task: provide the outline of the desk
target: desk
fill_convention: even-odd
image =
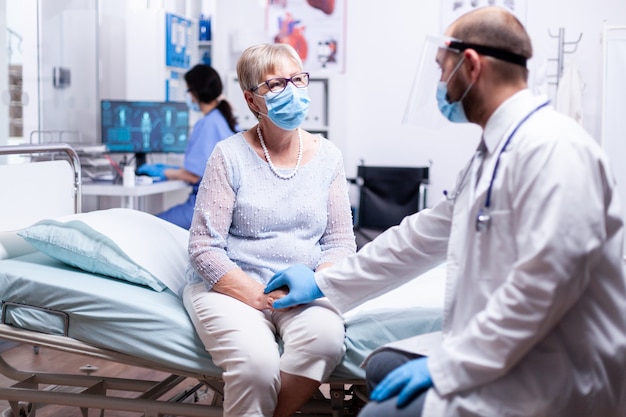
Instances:
[[[83,182],[82,187],[82,196],[95,196],[99,197],[104,196],[123,197],[123,207],[145,211],[144,203],[142,197],[158,194],[162,194],[187,188],[191,192],[191,187],[188,183],[178,180],[168,180],[151,184],[137,185],[134,187],[126,187],[118,184],[95,182]]]

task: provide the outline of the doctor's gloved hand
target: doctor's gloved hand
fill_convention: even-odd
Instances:
[[[137,168],[137,174],[141,175],[145,175],[158,178],[161,180],[166,180],[165,171],[167,169],[175,169],[180,168],[174,165],[170,165],[161,163],[155,164],[144,164]]]
[[[420,357],[420,358],[412,360],[400,366],[388,374],[376,387],[370,395],[370,399],[377,402],[384,401],[398,394],[397,406],[401,408],[407,405],[419,394],[423,391],[433,386],[433,383],[427,365],[427,357]]]
[[[314,272],[306,266],[301,264],[297,264],[284,270],[278,272],[271,278],[264,291],[267,294],[283,286],[287,286],[289,290],[288,295],[273,302],[273,307],[276,309],[286,308],[301,304],[305,304],[323,296],[323,294],[317,285],[314,278]]]

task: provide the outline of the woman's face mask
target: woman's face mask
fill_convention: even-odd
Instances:
[[[437,87],[436,97],[439,109],[444,116],[450,121],[456,123],[468,123],[469,121],[466,116],[462,103],[463,100],[470,90],[473,85],[473,82],[468,86],[460,98],[460,99],[454,102],[449,102],[447,98],[448,89],[447,87],[449,82],[459,69],[463,62],[464,58],[462,58],[456,66],[447,81],[440,81]]]
[[[263,96],[265,100],[268,111],[267,116],[275,125],[285,130],[293,130],[299,127],[304,120],[308,112],[310,101],[308,94],[307,88],[298,88],[289,83],[283,92],[277,93],[269,92]]]

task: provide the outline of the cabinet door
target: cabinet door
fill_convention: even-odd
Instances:
[[[12,144],[20,144],[29,140],[29,132],[39,129],[38,98],[38,78],[39,74],[38,63],[38,27],[37,23],[38,5],[36,0],[11,0],[0,2],[0,44],[5,45],[4,53],[0,54],[0,89],[0,145]],[[0,164],[6,159],[13,159],[13,156],[0,158]]]
[[[626,71],[626,26],[616,27],[606,26],[603,33],[604,49],[603,76],[603,101],[602,124],[602,145],[612,163],[612,167],[618,186],[621,201],[626,203],[626,165],[623,160],[626,153],[626,140],[624,140],[624,130],[623,125],[624,111],[623,102],[626,89],[626,81],[623,76]],[[623,217],[626,221],[626,204],[622,203]]]
[[[70,3],[64,2],[39,2],[40,14],[40,23],[39,30],[41,34],[39,78],[40,88],[40,131],[55,132],[42,135],[39,142],[54,141],[92,143],[97,143],[99,105],[98,49],[97,37],[98,23],[97,5],[92,0],[77,0]]]

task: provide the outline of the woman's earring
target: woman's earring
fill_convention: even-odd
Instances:
[[[257,113],[257,120],[260,122],[262,120],[262,116],[261,113]]]

